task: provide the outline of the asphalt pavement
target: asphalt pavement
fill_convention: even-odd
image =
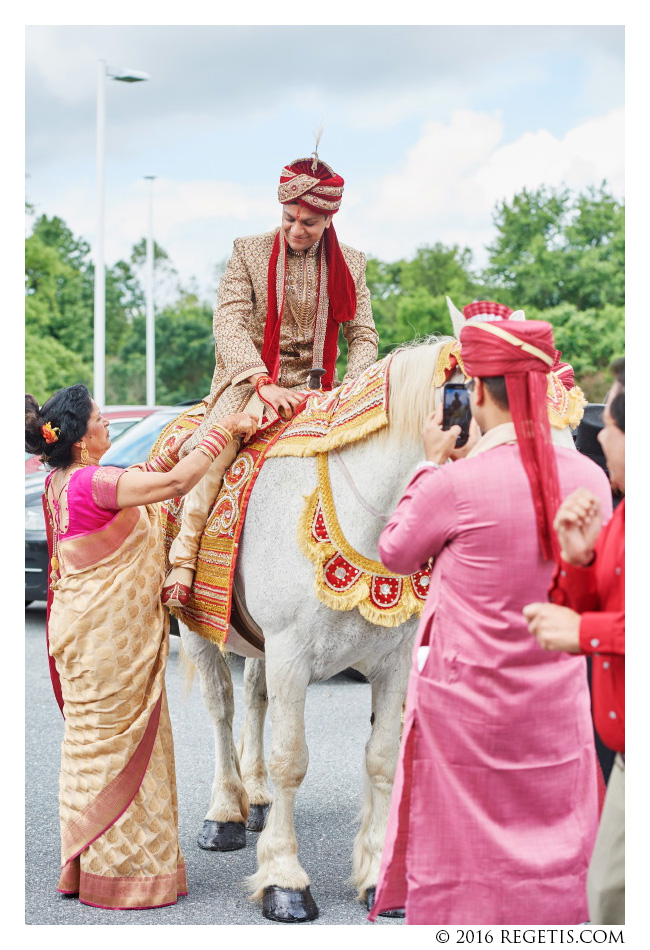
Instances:
[[[135,911],[108,911],[87,906],[56,892],[60,861],[58,810],[58,780],[62,719],[52,691],[45,644],[45,605],[37,602],[26,609],[26,741],[25,758],[26,924],[258,924],[281,927],[289,926],[264,920],[260,906],[249,901],[243,879],[256,870],[256,834],[247,831],[247,848],[227,853],[201,851],[195,843],[208,807],[214,767],[212,730],[201,700],[198,679],[187,697],[179,664],[178,638],[172,636],[167,675],[167,688],[174,735],[179,803],[179,836],[187,867],[189,894],[172,907]],[[350,873],[352,847],[362,800],[362,771],[364,748],[370,729],[370,686],[340,675],[309,687],[307,697],[306,724],[310,761],[307,775],[296,799],[295,819],[300,859],[311,878],[311,890],[321,912],[318,919],[302,926],[353,924],[372,926],[402,926],[404,921],[381,917],[375,925],[367,924],[366,911],[347,882]],[[243,720],[243,658],[231,657],[235,699],[235,735],[237,740]],[[267,754],[271,744],[271,728],[267,720],[265,743]]]

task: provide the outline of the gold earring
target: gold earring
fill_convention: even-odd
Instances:
[[[84,442],[81,448],[81,462],[83,465],[87,465],[89,461],[89,454]]]

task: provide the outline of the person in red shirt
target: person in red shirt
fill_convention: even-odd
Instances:
[[[561,561],[556,567],[550,590],[551,604],[531,603],[523,609],[530,628],[543,648],[592,655],[593,711],[595,726],[603,742],[617,753],[610,778],[587,881],[590,922],[596,924],[623,924],[625,892],[624,849],[625,739],[624,701],[625,697],[625,652],[624,565],[625,499],[618,505],[612,519],[601,532],[600,502],[589,490],[580,487],[559,506],[554,523],[561,549]],[[606,458],[612,487],[625,491],[625,381],[624,358],[611,365],[617,379],[608,396],[603,415],[604,425],[598,437]]]

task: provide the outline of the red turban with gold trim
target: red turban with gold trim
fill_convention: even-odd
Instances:
[[[474,377],[504,376],[509,404],[522,460],[531,488],[536,517],[538,534],[543,556],[548,560],[558,555],[558,548],[553,521],[561,500],[555,452],[552,442],[547,407],[547,375],[556,364],[559,355],[554,346],[552,326],[544,321],[518,321],[507,320],[467,324],[460,333],[462,359],[467,373]]]
[[[296,202],[317,213],[326,215],[335,214],[340,208],[343,192],[344,180],[322,161],[309,158],[302,158],[294,161],[282,169],[278,191],[278,200],[283,204]]]

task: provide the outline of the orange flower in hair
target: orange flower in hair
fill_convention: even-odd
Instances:
[[[58,441],[60,434],[60,429],[57,427],[52,427],[50,421],[41,427],[41,432],[45,440],[48,444],[52,444]]]

